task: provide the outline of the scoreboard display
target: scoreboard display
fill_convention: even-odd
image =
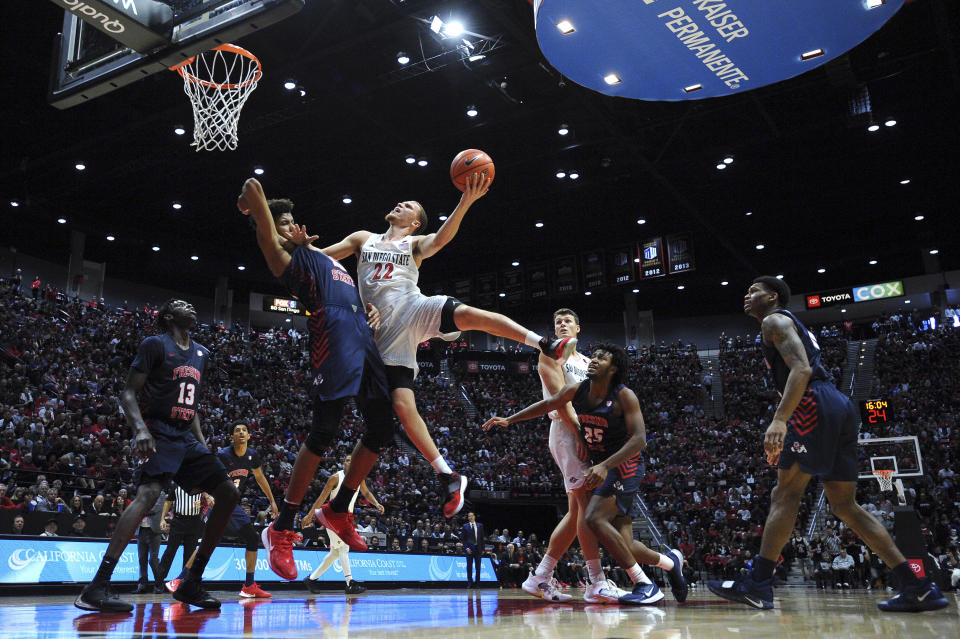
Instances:
[[[890,417],[888,413],[889,407],[887,401],[882,399],[873,399],[860,402],[860,411],[862,424],[883,424],[887,423]]]

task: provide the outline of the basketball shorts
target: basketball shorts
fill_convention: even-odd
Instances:
[[[550,451],[563,477],[565,489],[568,493],[583,487],[584,477],[589,466],[577,457],[576,438],[567,425],[561,420],[551,420],[548,443]]]
[[[639,515],[640,511],[637,499],[641,481],[645,473],[645,467],[639,454],[637,456],[608,471],[605,481],[599,486],[593,490],[593,494],[602,497],[614,497],[618,508],[621,514],[632,518]]]
[[[236,531],[240,531],[244,526],[253,524],[251,518],[243,509],[240,505],[236,505],[231,515],[228,524],[230,526]]]
[[[350,548],[333,530],[327,529],[326,530],[329,539],[330,551],[337,551],[344,547],[349,552]]]
[[[857,444],[860,421],[858,412],[851,400],[837,389],[832,383],[819,381],[811,383],[787,424],[787,432],[777,468],[788,469],[797,463],[803,472],[820,477],[826,481],[856,481],[858,476],[857,459]]]
[[[161,420],[149,418],[146,423],[155,441],[156,452],[149,457],[138,462],[134,478],[137,485],[154,479],[163,483],[171,479],[188,493],[203,491],[212,493],[219,484],[228,480],[227,472],[219,458],[198,441],[191,430],[176,428]]]
[[[413,369],[415,377],[418,372],[416,353],[418,344],[433,338],[439,338],[449,341],[457,338],[461,332],[440,333],[440,327],[444,307],[451,298],[443,295],[427,296],[416,294],[409,294],[403,298],[403,303],[386,309],[380,308],[381,324],[376,332],[375,339],[384,363],[389,366],[399,366]]]
[[[352,396],[362,399],[389,401],[390,397],[383,363],[364,314],[350,309],[329,305],[324,307],[324,312],[309,317],[311,370],[311,395],[314,401],[328,401]]]

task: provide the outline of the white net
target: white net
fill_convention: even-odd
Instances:
[[[890,470],[873,470],[874,477],[879,481],[881,492],[888,492],[893,490],[893,481],[894,471]]]
[[[249,95],[256,87],[262,75],[261,66],[258,59],[248,51],[232,44],[225,44],[191,58],[175,68],[184,80],[184,90],[191,100],[194,119],[194,141],[190,144],[198,150],[236,150],[238,143],[238,124],[241,111]]]

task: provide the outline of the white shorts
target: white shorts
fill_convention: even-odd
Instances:
[[[431,296],[409,295],[401,305],[379,310],[381,315],[381,324],[375,334],[375,340],[384,364],[390,366],[401,366],[413,369],[415,377],[418,372],[416,353],[418,344],[432,338],[455,339],[459,336],[459,332],[443,334],[439,332],[442,309],[448,298],[444,295]]]
[[[330,529],[326,529],[327,534],[329,538],[330,548],[331,551],[336,551],[343,547],[349,552],[350,548],[334,531]]]
[[[577,457],[577,451],[576,438],[567,425],[562,420],[556,419],[551,421],[548,443],[550,451],[563,477],[566,492],[571,492],[582,487],[584,483],[584,478],[589,466]]]

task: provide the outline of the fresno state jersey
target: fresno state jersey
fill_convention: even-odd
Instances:
[[[199,397],[203,372],[209,357],[209,350],[191,339],[186,349],[181,348],[169,333],[146,338],[140,346],[131,368],[148,375],[141,393],[141,411],[145,419],[159,419],[177,428],[188,429],[196,413],[196,404]]]
[[[601,462],[621,449],[627,439],[626,425],[622,415],[615,414],[616,400],[620,389],[624,388],[623,384],[611,389],[599,404],[591,408],[588,404],[591,381],[587,380],[580,384],[571,402],[579,420],[585,440],[590,451],[591,461],[596,464]]]
[[[247,481],[252,475],[252,471],[261,466],[261,461],[260,457],[256,451],[248,446],[245,454],[241,456],[236,455],[233,445],[220,449],[217,454],[221,461],[224,465],[230,478],[234,483],[241,495],[243,496]]]
[[[410,237],[405,237],[400,240],[390,241],[384,239],[384,234],[376,235],[372,234],[361,248],[357,270],[363,301],[374,305],[383,313],[402,303],[409,294],[421,295],[418,285],[419,270],[413,255],[413,243]]]
[[[812,372],[808,384],[819,381],[834,382],[833,377],[822,364],[820,348],[814,336],[793,313],[785,309],[778,309],[774,312],[787,316],[793,321],[802,344],[810,367]],[[762,348],[766,363],[774,378],[774,382],[777,389],[782,395],[790,370],[776,347],[762,344]]]

